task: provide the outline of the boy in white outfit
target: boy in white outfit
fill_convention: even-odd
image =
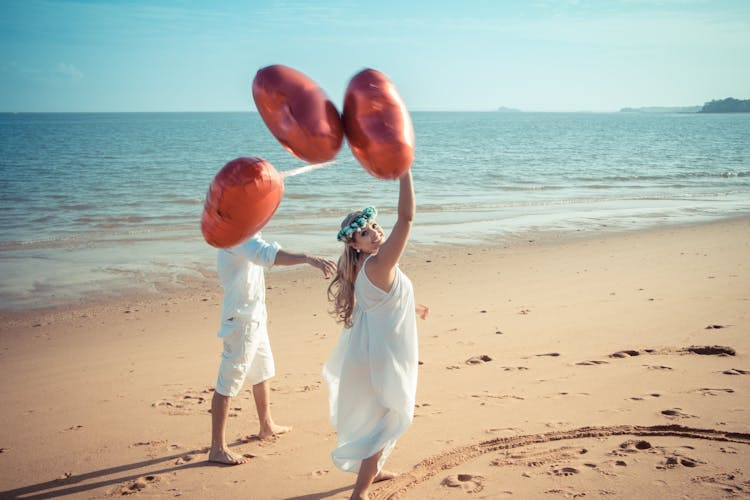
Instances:
[[[226,445],[225,432],[230,398],[236,397],[247,379],[253,386],[253,394],[260,424],[259,438],[264,439],[290,431],[290,427],[278,425],[272,419],[269,400],[270,390],[269,380],[276,374],[267,329],[264,269],[277,265],[289,265],[307,264],[320,269],[326,278],[332,276],[336,267],[332,260],[322,257],[290,252],[282,249],[278,243],[268,244],[259,233],[246,241],[232,248],[218,250],[217,262],[218,272],[224,292],[221,317],[222,324],[217,336],[223,339],[224,346],[211,408],[212,416],[212,438],[209,461],[233,465],[243,464],[247,461],[245,457],[231,452]]]

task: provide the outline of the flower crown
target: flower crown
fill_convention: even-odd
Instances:
[[[360,232],[367,225],[370,220],[374,219],[377,215],[377,210],[373,207],[367,207],[363,209],[362,214],[354,220],[348,225],[340,229],[337,236],[337,240],[342,242],[350,239],[355,232]]]

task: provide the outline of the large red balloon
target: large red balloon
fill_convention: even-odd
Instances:
[[[345,134],[353,154],[363,167],[373,176],[384,179],[397,179],[409,169],[413,161],[415,144],[413,127],[409,113],[395,87],[384,74],[372,69],[365,69],[352,77],[345,94],[343,117]]]
[[[302,160],[313,163],[329,161],[335,157],[339,150],[343,141],[343,129],[339,112],[320,87],[303,73],[283,65],[271,65],[258,71],[253,81],[252,92],[256,106],[263,120],[276,139],[291,153]]]
[[[276,171],[271,164],[261,158],[249,157],[241,157],[227,163],[216,175],[210,185],[206,198],[201,223],[201,229],[206,242],[215,247],[226,248],[237,245],[259,231],[271,218],[280,204],[284,191],[283,176]]]

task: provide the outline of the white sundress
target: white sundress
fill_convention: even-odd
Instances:
[[[378,462],[379,472],[400,437],[413,420],[417,382],[418,350],[415,305],[412,283],[397,266],[393,286],[387,293],[375,286],[366,275],[367,258],[355,280],[355,304],[352,327],[344,329],[334,353],[323,368],[323,377],[329,388],[330,421],[337,433],[338,443],[331,455],[335,465],[345,471],[357,473],[362,460],[372,456],[382,449],[383,453]]]

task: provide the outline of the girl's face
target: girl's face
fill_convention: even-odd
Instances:
[[[380,226],[376,221],[372,220],[358,232],[354,233],[351,245],[354,248],[368,254],[372,254],[377,253],[378,248],[382,245],[385,240],[384,236],[384,232]]]

